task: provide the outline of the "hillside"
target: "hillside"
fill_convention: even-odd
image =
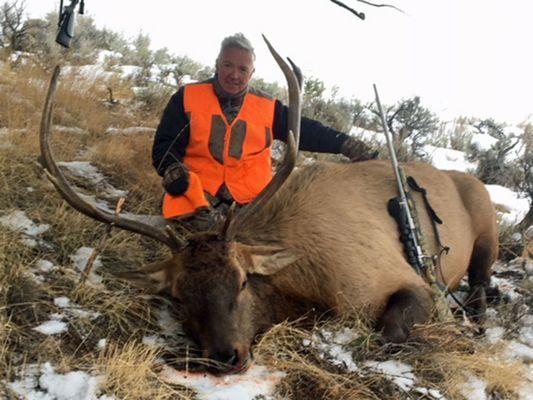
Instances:
[[[180,328],[180,313],[168,297],[158,295],[116,278],[117,274],[167,256],[166,250],[148,239],[117,230],[99,251],[91,274],[85,277],[86,262],[105,234],[104,226],[79,214],[62,201],[38,165],[38,133],[42,107],[50,70],[20,55],[12,61],[6,60],[0,66],[0,175],[4,188],[0,195],[0,394],[7,399],[221,399],[281,398],[304,399],[532,399],[533,387],[533,343],[532,284],[533,262],[527,255],[527,242],[516,226],[531,208],[527,199],[517,195],[516,184],[488,187],[502,214],[502,257],[495,267],[493,283],[502,294],[491,304],[486,332],[480,334],[460,314],[454,324],[430,324],[418,327],[411,341],[401,346],[381,345],[375,333],[356,316],[321,322],[311,329],[287,323],[276,326],[257,342],[253,367],[245,374],[219,378],[195,372],[198,362],[190,343]],[[60,83],[53,124],[55,155],[71,182],[111,210],[121,196],[126,199],[124,212],[157,214],[162,193],[160,180],[151,167],[150,153],[152,138],[169,92],[160,92],[131,76],[132,68],[95,64],[65,68]],[[482,159],[468,161],[466,152],[450,149],[459,132],[468,143],[453,146],[467,148],[473,140],[479,150],[494,148],[493,136],[478,132],[466,122],[453,131],[443,130],[420,148],[437,167],[477,171]],[[368,129],[353,128],[353,133],[379,145],[379,134]],[[515,146],[516,153],[505,153],[509,164],[517,163],[524,155],[524,146]],[[302,163],[325,157],[308,153]],[[186,366],[186,374],[171,369]]]

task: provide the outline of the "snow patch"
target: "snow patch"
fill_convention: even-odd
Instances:
[[[73,302],[72,304],[70,299],[66,297],[59,297],[54,299],[54,304],[59,307],[63,309],[71,315],[78,318],[93,320],[97,318],[101,315],[99,312],[88,311],[84,310]]]
[[[470,376],[468,380],[461,389],[461,392],[466,399],[471,400],[488,400],[486,393],[487,383],[474,376]]]
[[[423,149],[427,156],[429,162],[438,169],[445,170],[455,170],[465,172],[475,171],[477,164],[467,160],[464,152],[456,150],[443,148],[430,145],[426,145]]]
[[[525,344],[521,343],[517,341],[510,341],[507,348],[506,352],[506,356],[511,359],[523,360],[524,362],[529,363],[533,361],[533,348]]]
[[[155,133],[156,129],[154,128],[138,126],[138,127],[119,128],[111,127],[108,128],[105,133],[111,135],[136,135],[145,134],[152,135]]]
[[[67,169],[76,176],[85,178],[95,184],[100,183],[105,180],[104,175],[100,173],[98,169],[89,162],[83,161],[73,161],[69,162],[57,162],[58,165]]]
[[[142,343],[147,346],[152,347],[164,347],[166,346],[166,342],[160,337],[156,335],[151,335],[149,336],[144,336],[142,339]]]
[[[338,332],[333,332],[326,330],[322,330],[317,334],[313,334],[311,341],[308,344],[320,351],[319,357],[328,360],[332,365],[344,367],[348,372],[356,372],[359,368],[353,360],[352,350],[347,346],[360,336],[353,330],[348,328],[344,328]]]
[[[485,335],[486,339],[490,344],[494,344],[502,340],[505,333],[505,329],[502,327],[497,326],[497,327],[486,328]]]
[[[498,287],[500,291],[503,296],[507,301],[514,302],[521,298],[523,296],[516,291],[516,287],[514,283],[507,279],[499,277],[493,276],[491,278],[492,283]]]
[[[530,206],[528,198],[522,198],[516,193],[509,189],[499,185],[484,185],[488,191],[493,203],[504,207],[507,212],[502,214],[502,219],[511,224],[515,224],[521,221],[528,211]]]
[[[81,371],[74,371],[63,374],[56,373],[50,363],[46,363],[39,368],[36,364],[28,367],[22,379],[9,384],[10,389],[22,398],[30,400],[100,400],[111,399],[110,397],[104,396],[96,397],[103,377],[93,376]]]
[[[194,389],[197,393],[200,400],[252,400],[258,398],[263,398],[268,399],[273,393],[276,386],[285,375],[283,372],[269,370],[263,366],[255,365],[250,368],[244,373],[235,375],[223,376],[214,376],[207,374],[182,371],[178,371],[165,365],[160,374],[161,379],[168,383],[182,385]]]
[[[71,162],[58,162],[57,164],[62,167],[67,169],[70,172],[76,176],[87,180],[95,186],[99,185],[103,186],[104,194],[105,196],[113,198],[126,197],[128,192],[114,188],[113,186],[106,182],[106,177],[101,173],[97,167],[86,161],[73,161]]]
[[[45,335],[53,335],[62,333],[67,331],[68,329],[67,323],[62,321],[53,319],[45,322],[34,328],[34,330],[41,333]]]
[[[395,360],[389,360],[384,362],[368,361],[364,365],[372,370],[383,374],[404,391],[408,391],[412,389],[417,380],[416,376],[414,375],[412,367],[402,362]]]
[[[43,259],[38,259],[40,260],[37,260],[35,265],[37,269],[38,269],[42,272],[48,272],[52,270],[55,267],[53,263],[47,260]]]
[[[37,224],[27,217],[24,211],[16,210],[5,216],[0,218],[0,224],[10,229],[15,231],[19,231],[29,236],[36,236],[41,234],[47,231],[51,227],[47,224]]]
[[[59,132],[66,134],[78,135],[80,136],[88,134],[88,132],[78,127],[68,127],[64,126],[54,125],[53,128],[54,131]]]
[[[35,247],[39,245],[47,248],[51,246],[37,236],[47,231],[49,228],[49,224],[37,224],[27,217],[24,211],[16,210],[0,218],[0,225],[17,232],[21,232],[24,236],[21,242],[30,247]]]
[[[94,249],[89,247],[82,247],[77,250],[75,254],[69,255],[75,269],[83,273],[87,267],[87,263]],[[98,284],[102,282],[102,278],[96,274],[97,269],[103,266],[99,255],[94,261],[90,276],[89,276],[88,280],[93,283]]]
[[[498,139],[494,138],[488,134],[486,134],[477,133],[472,136],[471,144],[481,151],[485,151],[490,150],[492,146],[498,142]]]

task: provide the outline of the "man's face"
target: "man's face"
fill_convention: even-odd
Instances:
[[[226,92],[233,95],[243,91],[248,85],[254,71],[254,64],[252,52],[239,48],[229,47],[224,50],[220,55],[218,59],[217,66],[218,82]]]

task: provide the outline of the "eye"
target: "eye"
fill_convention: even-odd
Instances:
[[[242,283],[241,287],[241,291],[245,289],[246,289],[247,285],[248,285],[248,281],[245,279]]]

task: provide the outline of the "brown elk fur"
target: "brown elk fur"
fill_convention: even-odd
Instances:
[[[296,318],[310,311],[342,313],[351,310],[360,311],[375,321],[387,340],[398,341],[405,340],[412,325],[427,320],[432,313],[432,299],[429,287],[406,261],[396,222],[387,212],[387,201],[398,194],[390,161],[369,161],[355,164],[318,163],[296,170],[268,203],[245,221],[231,241],[213,234],[203,234],[184,251],[164,266],[173,282],[167,282],[188,313],[186,326],[211,358],[224,361],[236,354],[239,361],[232,363],[240,369],[245,363],[251,342],[255,334],[287,318]],[[403,165],[405,173],[415,178],[428,192],[430,202],[444,223],[439,228],[442,242],[451,249],[443,258],[441,280],[453,290],[466,273],[473,292],[482,297],[490,279],[490,268],[496,257],[498,244],[495,212],[483,184],[474,177],[459,172],[441,171],[421,162]],[[432,254],[437,252],[436,240],[421,198],[414,194],[428,252]],[[483,314],[484,299],[472,303],[476,313]]]

